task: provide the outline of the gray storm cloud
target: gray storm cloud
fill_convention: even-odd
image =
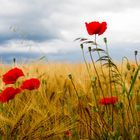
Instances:
[[[0,38],[2,38],[6,40],[6,35],[8,39],[16,38],[15,34],[9,30],[9,27],[12,26],[19,29],[20,31],[29,35],[25,38],[27,39],[27,37],[32,40],[41,40],[55,38],[63,38],[67,35],[69,30],[73,29],[73,31],[78,31],[77,27],[80,22],[84,22],[85,17],[93,19],[98,13],[113,12],[122,12],[128,9],[139,8],[140,4],[140,0],[116,0],[103,0],[105,1],[97,0],[87,0],[89,1],[83,0],[79,1],[71,0],[66,0],[68,1],[62,0],[49,0],[40,0],[42,1],[34,0],[11,0],[13,1],[7,0],[0,0],[1,5],[0,12]],[[18,39],[18,34],[17,37]]]
[[[50,53],[54,54],[59,53],[55,56],[58,56],[61,51],[61,56],[65,52],[77,51],[77,44],[74,45],[73,40],[78,37],[89,37],[87,33],[84,25],[85,21],[89,22],[93,20],[106,21],[108,24],[108,28],[106,32],[98,41],[102,43],[102,37],[107,36],[112,47],[116,47],[119,43],[130,44],[134,46],[136,42],[139,43],[140,29],[140,20],[137,18],[140,14],[140,1],[138,0],[90,0],[83,0],[79,1],[71,0],[40,0],[42,1],[34,0],[0,0],[0,49],[1,53],[8,53],[16,51],[22,53],[26,52],[26,48],[32,44],[33,52],[37,53],[36,46],[42,49],[46,54]],[[19,43],[23,39],[24,45]],[[128,45],[129,49],[132,46]]]

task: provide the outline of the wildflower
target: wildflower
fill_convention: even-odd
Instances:
[[[22,84],[20,88],[22,89],[26,89],[31,90],[38,89],[40,85],[40,81],[36,78],[30,78],[32,79],[25,80]]]
[[[21,69],[14,67],[16,68],[14,68],[10,70],[6,73],[3,75],[3,81],[6,85],[9,84],[14,84],[19,77],[24,76],[24,74]]]
[[[72,137],[72,130],[68,130],[65,132],[66,136],[70,137],[71,135]]]
[[[107,28],[107,23],[105,22],[100,23],[96,21],[92,22],[89,23],[85,22],[86,28],[89,35],[93,35],[96,34],[100,35],[104,33]]]
[[[19,93],[22,91],[18,88],[14,89],[13,87],[9,87],[5,89],[5,91],[4,89],[0,95],[0,102],[7,102],[12,99]]]
[[[118,103],[118,98],[116,97],[106,97],[101,99],[100,99],[99,103],[103,105],[108,105],[112,104],[113,106],[117,101]]]

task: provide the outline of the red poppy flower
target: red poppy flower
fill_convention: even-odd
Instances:
[[[99,103],[103,105],[107,105],[111,104],[114,105],[118,100],[118,98],[116,97],[108,97],[100,99]]]
[[[3,80],[7,86],[8,83],[9,84],[14,84],[19,77],[24,76],[24,75],[21,69],[17,68],[14,68],[8,71],[8,72],[3,75]]]
[[[65,134],[67,134],[65,135],[69,137],[72,136],[72,130],[67,130]]]
[[[97,34],[100,35],[104,33],[107,28],[107,23],[105,22],[100,23],[95,21],[94,22],[86,23],[88,22],[85,23],[88,34],[91,35]]]
[[[38,89],[40,85],[40,81],[39,80],[35,78],[30,78],[32,79],[25,80],[22,84],[20,88],[23,89],[33,90],[34,89]]]
[[[20,93],[21,90],[18,88],[14,89],[13,87],[9,87],[5,89],[5,91],[4,89],[0,95],[0,102],[7,102],[11,99],[12,99],[19,93]]]

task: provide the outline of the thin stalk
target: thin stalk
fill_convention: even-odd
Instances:
[[[71,74],[67,75],[69,76],[69,80],[70,79],[74,89],[77,96],[79,102],[79,97],[78,92],[75,85],[73,81],[72,75]]]
[[[105,75],[103,69],[102,65],[102,61],[100,60],[101,71],[104,79],[105,83],[107,83]],[[95,44],[97,51],[99,59],[100,57],[101,59],[101,56],[98,50],[96,38],[96,33],[95,35]],[[108,90],[108,86],[106,84],[107,92]]]
[[[70,73],[68,76],[71,81],[72,84],[75,92],[77,96],[78,100],[78,104],[79,102],[79,97],[78,92],[75,85],[73,81],[72,75]],[[77,132],[76,128],[73,128],[73,130],[75,134],[76,139],[79,140],[80,140],[79,136]],[[76,120],[74,112],[71,110],[72,115],[74,120],[73,121],[75,124],[76,122]]]
[[[96,68],[95,63],[92,56],[90,47],[89,49],[90,57],[91,58],[94,69],[97,76],[98,81],[100,89],[101,89],[101,91],[103,98],[105,97],[103,89],[101,83],[99,75]],[[106,105],[106,110],[108,113],[108,109]]]
[[[89,69],[88,64],[86,60],[83,48],[83,44],[81,44],[81,48],[84,61],[88,72],[89,77],[91,78],[90,72]]]
[[[99,75],[96,68],[95,63],[92,56],[91,51],[89,49],[90,57],[92,61],[93,66],[98,79],[99,85],[100,88],[102,92],[103,98],[105,97],[104,94],[104,93],[101,83]]]
[[[110,89],[110,93],[112,97],[112,88],[111,79],[112,81],[111,74],[111,69],[112,71],[111,66],[111,61],[112,60],[108,59],[109,67],[109,77]],[[106,52],[109,59],[110,57],[110,55],[109,54],[107,42],[105,42],[106,48]]]
[[[107,83],[107,81],[103,70],[102,61],[100,60],[101,71],[104,79],[106,81],[104,82]],[[97,51],[99,59],[100,57],[101,59],[101,56],[98,50],[96,38],[96,33],[95,35],[95,44]],[[108,115],[108,108],[106,106],[107,114],[108,119],[109,118]],[[104,98],[104,96],[103,89],[101,88],[102,94]],[[106,87],[108,93],[108,85],[106,84]],[[101,82],[99,83],[101,87],[102,87],[101,84]],[[100,77],[99,80],[100,82]],[[92,55],[91,54],[91,56],[92,56]]]
[[[136,123],[136,122],[133,112],[131,105],[130,99],[129,98],[135,84],[137,76],[138,76],[138,73],[140,69],[140,65],[139,65],[136,71],[133,79],[132,78],[132,83],[129,90],[127,94],[128,101],[131,113],[133,119],[133,123],[137,124]]]
[[[100,135],[85,121],[87,120],[82,119],[86,124],[89,128],[90,126],[90,128],[96,136],[100,139]]]
[[[85,58],[85,56],[83,48],[83,44],[81,44],[82,54],[83,54],[84,62],[85,62],[88,73],[88,74],[90,78],[91,81],[91,77],[89,69],[87,62]],[[103,118],[102,117],[99,111],[98,110],[98,114],[100,118],[102,123],[104,124],[102,125],[106,125],[107,129],[108,128],[107,124]],[[96,97],[95,93],[94,95],[96,106],[98,109],[99,109]],[[94,92],[94,88],[95,90],[93,83],[92,85],[92,80],[91,83],[93,94]],[[101,69],[102,69],[102,73],[104,76],[105,82],[106,80],[106,79],[102,68]],[[102,64],[100,61],[101,65],[101,68],[102,66]],[[100,55],[98,51],[99,56],[100,58]],[[95,41],[96,43],[96,38]],[[96,47],[97,49],[97,44]],[[107,115],[108,115],[108,114],[107,113]]]
[[[90,80],[93,94],[94,94],[95,104],[96,102],[96,106],[98,109],[98,105],[96,95],[94,93],[94,89],[95,89],[91,79],[91,75],[89,69],[85,56],[83,48],[83,44],[81,44],[81,46],[83,57],[86,67]],[[97,92],[98,92],[98,91],[97,90]]]
[[[111,66],[111,61],[112,60],[108,59],[109,67],[109,78],[110,92],[112,98],[112,84],[111,81],[112,79],[111,76],[112,78],[111,73],[111,69],[112,71]],[[113,118],[114,114],[113,111],[113,107],[112,105],[111,111],[112,125],[112,132],[114,128],[114,116]],[[105,41],[106,51],[108,58],[110,58],[108,49],[107,40]]]

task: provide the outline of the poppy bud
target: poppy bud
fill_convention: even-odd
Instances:
[[[138,53],[138,51],[136,50],[134,52],[136,56]]]
[[[107,38],[106,37],[103,39],[106,45],[107,42]]]
[[[91,52],[91,47],[88,47],[89,52]]]
[[[128,61],[127,65],[127,69],[130,70],[131,67]]]
[[[15,65],[16,61],[16,58],[13,58],[13,62]]]
[[[72,75],[70,74],[68,75],[69,79],[72,79]]]
[[[81,48],[82,50],[83,48],[83,44],[80,44]]]

